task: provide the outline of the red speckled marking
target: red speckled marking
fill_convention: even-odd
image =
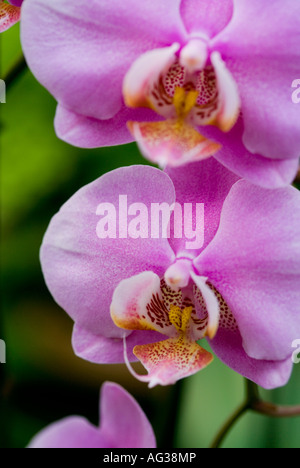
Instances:
[[[147,345],[135,346],[134,353],[148,371],[148,377],[151,387],[158,383],[162,385],[169,385],[174,383],[178,380],[193,374],[204,368],[212,361],[213,357],[210,353],[200,347],[197,343],[186,340],[182,337],[175,339],[171,339]]]
[[[12,26],[19,21],[20,17],[21,10],[20,8],[1,1],[0,6],[0,32],[2,32],[8,29]]]

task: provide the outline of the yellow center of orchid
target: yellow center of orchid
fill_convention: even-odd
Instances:
[[[186,335],[187,330],[191,317],[193,311],[193,307],[187,307],[182,310],[178,306],[172,305],[170,306],[169,319],[170,321],[175,328],[184,335]]]
[[[186,91],[183,87],[176,87],[173,99],[173,103],[177,113],[178,119],[185,119],[192,109],[195,107],[199,93],[197,90]]]

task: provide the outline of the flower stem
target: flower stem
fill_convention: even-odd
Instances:
[[[211,448],[220,448],[223,442],[231,429],[234,425],[240,418],[249,408],[248,409],[248,404],[244,403],[229,419],[221,429],[218,433],[213,442],[211,445]]]
[[[266,402],[260,399],[258,387],[256,384],[246,379],[246,397],[245,401],[241,406],[228,420],[221,429],[212,443],[211,448],[220,448],[232,427],[246,411],[250,410],[260,414],[272,417],[278,417],[282,418],[287,417],[293,417],[300,416],[300,406],[281,406]]]
[[[257,413],[271,417],[277,417],[281,418],[290,417],[295,417],[300,416],[300,405],[292,406],[281,406],[261,401],[257,401],[251,408],[251,410],[255,411]]]

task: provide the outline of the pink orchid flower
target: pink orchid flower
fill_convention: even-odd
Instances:
[[[96,0],[89,2],[82,0],[26,0],[22,21],[22,43],[29,66],[40,82],[54,95],[58,102],[55,125],[59,137],[74,145],[85,147],[109,146],[127,143],[135,139],[144,155],[152,161],[161,165],[177,166],[213,155],[216,159],[238,175],[266,188],[279,187],[290,183],[296,174],[300,152],[300,108],[292,100],[292,83],[299,77],[300,3],[294,0],[152,0]]]
[[[23,2],[23,0],[10,0],[9,2],[3,1],[5,0],[0,0],[0,33],[3,32],[8,29],[15,24],[20,20],[21,10],[21,6]]]
[[[87,360],[98,363],[126,362],[132,373],[151,387],[157,384],[167,385],[201,370],[211,362],[213,356],[196,342],[207,337],[214,352],[229,367],[266,388],[273,388],[286,384],[292,369],[291,344],[300,334],[299,308],[300,252],[300,193],[292,186],[276,190],[264,189],[238,178],[214,159],[210,159],[165,172],[151,167],[141,166],[121,168],[105,175],[77,192],[53,218],[45,235],[41,249],[41,263],[47,285],[56,301],[74,319],[73,346],[76,354]],[[171,232],[158,233],[155,228],[163,222],[152,222],[152,209],[170,207],[167,222]],[[195,233],[203,232],[202,243],[190,245],[192,237],[185,221],[192,221]],[[138,358],[148,371],[148,375],[138,376],[129,364]],[[204,203],[204,223],[197,210],[180,212],[179,208],[203,207]],[[111,211],[115,214],[111,224],[103,215]],[[140,217],[143,211],[148,217],[143,225]]]
[[[129,393],[120,386],[114,383],[109,382],[105,382],[101,390],[100,403],[100,427],[95,427],[82,417],[76,416],[71,416],[50,425],[37,434],[29,444],[28,448],[155,448],[156,444],[155,437],[151,425],[146,416],[138,404]]]

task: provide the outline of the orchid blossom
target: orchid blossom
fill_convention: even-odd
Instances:
[[[155,437],[151,426],[146,416],[136,401],[120,386],[114,383],[109,382],[105,382],[101,390],[100,403],[100,427],[96,428],[84,418],[77,416],[71,416],[50,425],[37,434],[29,444],[28,448],[156,448]]]
[[[53,218],[43,240],[41,251],[41,263],[47,285],[56,301],[74,319],[73,346],[76,354],[87,360],[98,363],[126,362],[131,372],[150,386],[171,384],[206,367],[212,361],[212,355],[198,344],[198,340],[208,338],[213,351],[227,365],[244,376],[266,388],[273,388],[286,384],[292,370],[291,343],[300,335],[299,306],[300,294],[299,193],[293,186],[275,190],[263,189],[237,177],[214,159],[210,159],[177,169],[169,169],[167,173],[151,167],[137,166],[119,169],[105,175],[77,192]],[[142,226],[138,203],[143,203],[146,213],[152,213],[152,207],[171,207],[168,220],[169,231],[163,235],[151,230],[150,219]],[[184,206],[189,207],[204,203],[204,224],[199,223],[197,212],[175,217],[175,207]],[[183,226],[189,217],[196,230],[203,230],[203,242],[194,247],[187,243],[192,238]],[[129,364],[138,358],[149,372],[139,377]],[[107,221],[103,215],[110,210],[116,215],[111,225],[106,226],[104,235],[98,235]],[[125,196],[129,209],[122,207],[117,213],[120,195]]]
[[[20,20],[21,10],[21,6],[23,2],[23,0],[10,0],[9,2],[3,1],[5,0],[0,0],[0,32],[3,32],[8,29],[15,24]]]
[[[294,0],[190,0],[121,0],[95,0],[88,2],[81,0],[26,0],[22,14],[22,44],[28,64],[39,81],[54,95],[58,102],[55,125],[59,137],[74,145],[85,147],[97,147],[124,144],[136,139],[145,157],[162,166],[177,166],[212,156],[241,177],[266,188],[280,187],[290,183],[297,172],[300,150],[300,130],[299,107],[292,100],[292,84],[299,74],[300,4]]]

